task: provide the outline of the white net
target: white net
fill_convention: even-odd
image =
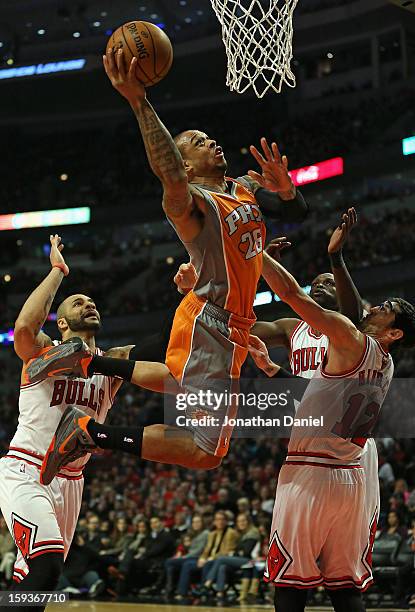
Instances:
[[[222,26],[222,37],[225,47],[228,61],[227,84],[231,90],[242,94],[251,86],[259,98],[263,97],[270,88],[279,94],[284,83],[293,88],[296,83],[295,76],[291,70],[293,27],[292,23],[293,13],[298,0],[211,0],[212,6]]]

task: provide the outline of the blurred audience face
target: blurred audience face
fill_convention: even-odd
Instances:
[[[160,531],[162,527],[162,525],[160,519],[157,517],[152,517],[150,520],[150,527],[151,531],[156,532]]]
[[[203,529],[203,524],[202,517],[198,515],[194,515],[192,519],[192,530],[196,532],[202,531]]]
[[[244,532],[249,528],[250,524],[247,515],[243,513],[242,513],[237,516],[236,523],[236,527],[238,531],[243,533]]]
[[[391,527],[398,527],[399,525],[399,520],[398,516],[396,512],[389,512],[388,517],[388,526]]]
[[[225,514],[221,512],[217,512],[214,517],[214,526],[216,530],[222,530],[226,528],[228,522]]]
[[[127,522],[125,518],[123,517],[121,517],[117,519],[116,524],[116,530],[121,533],[125,532],[127,529]]]
[[[139,521],[137,524],[137,533],[141,535],[146,535],[148,531],[148,529],[147,525],[145,521]]]
[[[99,519],[97,516],[93,516],[89,518],[87,526],[89,532],[92,533],[98,532],[99,528],[99,523],[100,525]]]

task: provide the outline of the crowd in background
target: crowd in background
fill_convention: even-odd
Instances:
[[[272,592],[262,581],[277,478],[286,454],[287,439],[235,439],[221,468],[213,471],[195,471],[142,461],[130,456],[106,454],[92,459],[85,471],[85,490],[77,531],[58,587],[76,596],[109,597],[124,600],[160,600],[194,603],[214,601],[250,603],[271,601]],[[381,490],[381,508],[376,542],[381,546],[392,537],[408,549],[413,566],[415,511],[415,440],[387,438],[377,441],[379,453],[379,478]],[[109,422],[122,426],[153,424],[163,419],[163,405],[161,396],[124,384],[109,415]],[[17,422],[17,391],[5,395],[0,391],[0,447],[4,455]],[[14,557],[14,546],[3,523],[0,519],[0,580],[4,588],[9,580]],[[406,563],[397,581],[387,586],[396,602],[412,596],[411,568]],[[0,355],[0,373],[18,382],[19,360],[5,349]],[[250,377],[257,375],[252,362],[247,362],[244,375]],[[312,601],[320,601],[324,594],[315,592]]]
[[[76,239],[65,241],[65,253],[68,263],[77,255],[87,255],[88,263],[71,265],[71,272],[57,297],[57,302],[72,293],[81,292],[94,298],[102,316],[118,316],[165,309],[175,300],[176,288],[172,281],[179,265],[189,259],[184,250],[170,259],[163,258],[154,263],[152,248],[164,242],[177,242],[173,231],[166,222],[159,236],[138,237],[135,227],[120,227],[118,231],[104,228],[91,237],[89,228],[77,232]],[[370,216],[364,213],[359,215],[359,228],[351,234],[345,255],[350,271],[407,260],[415,251],[415,213],[409,209],[379,213]],[[310,236],[309,228],[293,228],[289,233],[275,222],[267,221],[269,239],[283,233],[289,236],[292,246],[284,257],[284,263],[303,286],[308,285],[315,276],[328,268],[328,262],[325,246],[328,241],[328,233],[332,228],[322,230]],[[11,328],[17,315],[16,302],[11,298],[14,294],[25,296],[34,289],[34,277],[32,267],[28,262],[35,260],[47,262],[47,253],[39,244],[33,249],[30,239],[18,246],[15,239],[10,239],[8,247],[1,256],[1,263],[14,262],[12,281],[6,283],[0,279],[3,296],[0,306],[0,331]],[[146,271],[151,274],[151,282],[146,284],[145,292],[140,286],[130,287],[130,281]],[[105,259],[107,263],[104,268],[95,267],[94,262]]]
[[[85,205],[110,208],[124,206],[131,210],[143,205],[143,198],[159,196],[160,186],[149,167],[136,123],[132,120],[121,124],[108,122],[106,126],[81,130],[64,131],[58,135],[45,132],[41,138],[19,127],[4,128],[4,138],[8,145],[8,153],[0,169],[0,199],[4,212],[58,208]],[[306,111],[297,116],[287,116],[287,111],[277,113],[274,99],[269,97],[259,103],[258,113],[252,113],[252,100],[242,99],[232,104],[187,108],[185,113],[175,110],[160,110],[161,116],[173,135],[187,129],[201,129],[223,146],[231,176],[237,176],[255,168],[256,163],[249,154],[249,145],[258,144],[262,135],[277,142],[282,152],[288,155],[291,170],[334,157],[379,150],[388,144],[383,126],[392,123],[410,107],[414,93],[408,88],[388,97],[371,97],[344,107],[334,105],[327,108]]]

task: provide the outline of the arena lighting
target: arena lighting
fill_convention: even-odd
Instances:
[[[413,154],[415,153],[415,136],[411,136],[413,137],[408,137],[402,140],[402,146],[403,154],[404,156],[408,155]]]
[[[313,165],[290,171],[289,173],[295,185],[298,186],[304,185],[312,182],[316,182],[340,175],[344,174],[344,161],[342,157],[337,157]]]
[[[65,72],[83,69],[87,61],[84,57],[80,59],[75,59],[56,62],[43,63],[35,65],[31,65],[2,69],[0,71],[0,80],[18,78],[30,76],[36,76],[53,73]]]
[[[6,332],[0,332],[0,344],[9,344],[13,343],[14,339],[14,333],[13,329],[11,329]]]
[[[0,215],[0,231],[32,228],[56,226],[90,223],[90,207],[79,207],[77,208],[61,209]]]
[[[274,301],[281,301],[278,295],[274,294],[270,291],[263,291],[257,293],[254,301],[254,307],[264,305],[271,303],[274,299]],[[301,288],[307,294],[311,291],[311,286],[309,285]]]

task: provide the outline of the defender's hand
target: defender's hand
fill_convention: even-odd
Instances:
[[[272,240],[265,249],[265,252],[271,257],[277,261],[281,261],[281,254],[284,249],[289,248],[291,244],[286,237],[279,237]]]
[[[198,280],[198,276],[194,265],[190,262],[180,265],[178,271],[174,277],[174,282],[177,286],[178,291],[181,293],[185,293],[192,289]]]
[[[261,138],[261,144],[263,151],[262,155],[255,146],[251,145],[250,148],[251,153],[260,166],[262,171],[262,175],[255,171],[248,171],[248,175],[255,180],[264,188],[270,191],[278,193],[282,199],[293,199],[296,193],[296,189],[288,172],[288,160],[285,155],[281,156],[277,144],[273,142],[270,149],[266,138]]]
[[[279,370],[279,366],[273,362],[269,356],[268,350],[264,342],[258,337],[250,333],[248,345],[248,348],[250,355],[259,369],[263,370],[268,376],[273,376]]]
[[[110,48],[103,57],[104,67],[107,75],[115,89],[132,104],[137,101],[140,102],[144,101],[146,97],[146,93],[144,85],[140,82],[136,75],[137,58],[133,57],[129,67],[126,66],[123,50],[119,49],[115,52]]]
[[[66,266],[66,263],[61,253],[64,247],[61,241],[61,237],[56,234],[54,235],[50,235],[51,250],[50,251],[50,262],[52,266],[57,265],[62,265]]]
[[[348,238],[350,233],[353,228],[357,223],[357,214],[355,209],[351,207],[342,215],[342,219],[339,226],[333,231],[328,247],[328,253],[331,254],[341,251]]]

